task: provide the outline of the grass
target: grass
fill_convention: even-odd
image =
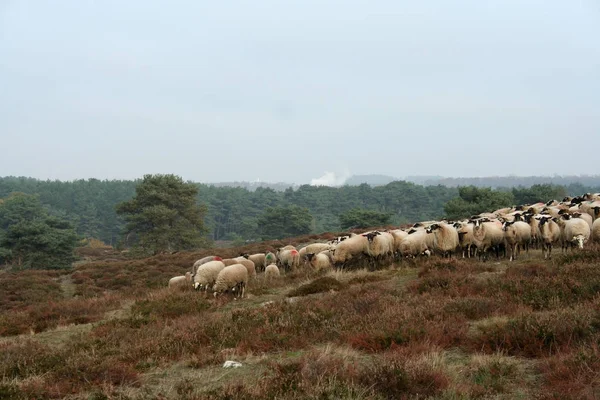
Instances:
[[[168,279],[185,271],[194,260],[207,253],[180,253],[139,260],[92,261],[68,271],[0,272],[0,398],[144,399],[149,398],[176,399],[353,399],[424,398],[461,399],[594,398],[600,396],[600,273],[597,247],[544,260],[538,250],[516,262],[429,258],[415,263],[400,263],[373,271],[362,269],[316,273],[309,270],[294,271],[268,282],[260,275],[248,285],[248,298],[239,301],[226,296],[215,299],[187,288],[166,288]],[[241,361],[243,368],[227,370],[220,367],[225,360]],[[241,248],[233,248],[224,257],[237,255]]]

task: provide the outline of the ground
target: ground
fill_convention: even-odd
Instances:
[[[0,398],[156,399],[366,399],[415,398],[465,399],[594,398],[600,395],[600,279],[600,252],[596,247],[544,261],[538,249],[516,261],[443,260],[436,258],[382,265],[379,270],[330,271],[317,274],[304,268],[267,283],[260,274],[249,286],[247,299],[207,297],[188,288],[167,289],[168,278],[184,273],[194,260],[209,253],[181,253],[138,260],[97,261],[79,264],[73,271],[29,271],[0,273]],[[241,369],[222,369],[225,360],[241,361]],[[227,257],[245,249],[235,249]]]

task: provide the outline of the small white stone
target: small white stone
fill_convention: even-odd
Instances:
[[[234,361],[228,361],[230,360],[224,362],[223,368],[237,368],[242,367],[242,364],[238,362]]]

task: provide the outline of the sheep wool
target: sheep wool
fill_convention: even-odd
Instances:
[[[239,297],[243,298],[248,279],[248,270],[243,264],[234,264],[233,265],[227,266],[218,274],[213,289],[215,298],[219,294],[230,290],[235,293],[239,289]]]
[[[196,290],[204,290],[206,291],[213,286],[220,271],[225,268],[225,264],[221,261],[212,261],[201,265],[197,268],[196,273],[194,277],[194,281],[193,285]]]
[[[187,271],[185,275],[179,276],[174,277],[170,279],[168,283],[168,287],[172,287],[179,286],[186,284],[187,282],[191,282],[191,272]]]
[[[265,269],[265,279],[270,280],[280,276],[280,272],[278,267],[274,264],[269,264]]]

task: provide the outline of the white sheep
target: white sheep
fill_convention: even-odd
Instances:
[[[368,242],[367,238],[361,235],[355,235],[338,243],[333,252],[333,262],[336,267],[347,268],[351,263],[353,264],[360,260],[363,256],[367,254]]]
[[[228,259],[224,259],[220,260],[225,264],[225,266],[235,265],[233,264],[238,264],[237,258],[229,258]]]
[[[408,237],[408,232],[405,231],[400,229],[398,229],[390,231],[390,233],[393,237],[394,241],[394,254],[397,259],[400,258],[401,253],[400,250],[400,244],[404,238]]]
[[[435,223],[426,228],[427,235],[433,235],[433,251],[440,253],[443,257],[447,256],[450,258],[459,246],[460,244],[458,232],[454,226],[444,223]]]
[[[294,248],[292,249],[280,249],[276,255],[278,259],[278,266],[286,271],[294,270],[299,267],[300,261],[300,256],[298,251]]]
[[[474,220],[473,237],[474,242],[478,249],[480,256],[487,260],[488,256],[487,252],[491,249],[495,250],[496,256],[498,259],[500,248],[504,243],[504,233],[502,229],[502,223],[497,220],[492,221],[485,219],[482,220],[478,219]]]
[[[592,226],[592,240],[597,243],[600,242],[600,218],[597,218],[594,222]]]
[[[220,271],[225,268],[225,264],[221,261],[215,261],[217,260],[200,265],[197,269],[193,281],[193,285],[196,290],[202,290],[206,291],[213,286]]]
[[[318,271],[329,269],[333,266],[330,259],[326,254],[320,253],[314,254],[316,253],[308,253],[307,256],[308,261],[313,270]]]
[[[216,298],[218,294],[231,290],[233,292],[239,291],[239,297],[243,298],[246,286],[248,282],[248,269],[242,264],[234,264],[224,268],[218,275],[213,288],[214,295]]]
[[[573,218],[569,215],[564,214],[562,219],[557,220],[562,229],[562,248],[565,252],[569,247],[573,247],[575,242],[579,248],[582,249],[584,244],[590,239],[591,230],[587,222],[580,218]]]
[[[586,213],[576,212],[572,214],[573,219],[574,218],[579,218],[584,220],[590,227],[591,230],[593,223],[594,219],[593,218],[590,214]]]
[[[265,256],[265,265],[276,264],[278,260],[277,259],[276,255],[272,252],[267,252]]]
[[[522,221],[518,221],[510,222],[506,221],[503,225],[504,237],[507,247],[511,249],[510,260],[511,261],[515,260],[521,248],[528,250],[528,247],[531,240],[531,229],[530,225]]]
[[[213,261],[222,261],[222,258],[218,256],[208,256],[194,262],[193,266],[195,271],[197,268],[197,267],[208,262]]]
[[[462,251],[462,258],[465,258],[465,252],[468,258],[471,258],[471,254],[474,249],[474,257],[476,254],[476,247],[473,240],[473,229],[474,225],[468,221],[460,221],[462,222],[457,222],[453,225],[456,229],[458,233],[459,237],[459,244]]]
[[[192,274],[188,271],[185,275],[179,276],[174,277],[170,279],[168,283],[168,287],[172,287],[179,286],[186,284],[186,282],[190,282]]]
[[[264,270],[267,264],[265,262],[266,258],[266,254],[264,253],[257,253],[249,255],[244,255],[245,258],[253,262],[255,266],[256,272],[260,272]]]
[[[380,262],[393,255],[394,253],[394,237],[388,232],[373,231],[372,232],[363,233],[362,236],[366,237],[368,241],[367,248],[367,253],[372,264]]]
[[[426,240],[428,235],[425,229],[419,228],[412,228],[407,232],[408,236],[403,239],[400,243],[399,248],[400,253],[402,257],[416,257],[425,254],[430,255],[426,252],[431,252],[428,248]]]
[[[559,242],[561,238],[561,230],[558,224],[555,222],[553,217],[549,216],[539,216],[539,224],[540,236],[543,248],[544,259],[551,258],[552,248],[554,244]]]
[[[280,272],[278,268],[275,264],[270,264],[265,268],[265,272],[264,272],[266,281],[267,280],[271,280],[275,278],[280,276]]]
[[[244,257],[238,257],[234,259],[238,263],[243,265],[247,268],[248,274],[249,279],[253,279],[255,278],[257,273],[256,271],[256,267],[253,261],[249,260]]]

